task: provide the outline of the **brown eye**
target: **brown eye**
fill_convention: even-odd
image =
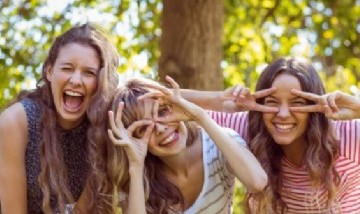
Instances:
[[[70,72],[72,69],[69,67],[64,67],[60,68],[61,70],[62,71],[66,72]]]
[[[306,105],[306,102],[302,101],[296,101],[292,103],[292,106],[302,106]]]
[[[294,100],[291,104],[293,106],[302,106],[307,105],[307,101],[303,99],[298,99]]]
[[[168,106],[161,106],[158,111],[158,116],[161,117],[166,116],[170,111]]]
[[[273,99],[265,99],[264,104],[264,105],[271,106],[275,106],[279,103],[275,100]]]
[[[134,137],[139,138],[143,137],[144,134],[147,128],[147,126],[142,126],[138,128],[137,128],[134,133],[133,136]]]
[[[96,76],[96,72],[91,70],[85,70],[85,72],[84,72],[86,76]]]

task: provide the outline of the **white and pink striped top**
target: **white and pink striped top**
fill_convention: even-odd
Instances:
[[[341,140],[340,151],[340,157],[336,160],[335,167],[340,176],[340,183],[336,195],[336,205],[329,210],[326,206],[327,195],[324,189],[314,189],[310,183],[310,177],[305,167],[299,167],[294,165],[284,158],[282,164],[284,174],[282,198],[288,207],[288,213],[340,213],[345,214],[360,213],[360,120],[350,120],[346,121],[334,121],[333,124],[336,129],[337,137]],[[209,114],[219,125],[231,128],[238,132],[242,138],[247,139],[248,113],[235,113],[231,114],[222,112],[214,112],[210,111]]]

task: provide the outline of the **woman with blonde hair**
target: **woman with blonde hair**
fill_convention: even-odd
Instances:
[[[173,87],[173,91],[149,80],[136,79],[128,81],[115,97],[112,109],[109,114],[110,122],[109,136],[114,144],[109,146],[109,151],[114,151],[109,156],[108,164],[109,174],[113,184],[118,190],[115,194],[119,193],[118,197],[114,197],[113,206],[117,206],[119,201],[124,213],[231,213],[233,188],[235,177],[239,179],[250,192],[257,192],[262,190],[267,183],[267,176],[253,155],[247,148],[245,143],[233,130],[221,128],[213,121],[203,109],[192,103],[185,100],[180,96],[179,87],[175,81],[167,76],[167,80]]]

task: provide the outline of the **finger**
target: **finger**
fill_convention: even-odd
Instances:
[[[174,79],[167,75],[166,78],[166,79],[171,85],[174,90],[174,94],[177,96],[181,95],[180,94],[179,88],[180,88],[178,84]]]
[[[115,134],[118,137],[120,137],[120,129],[124,127],[123,126],[121,122],[119,125],[121,127],[119,127],[115,124],[114,113],[111,111],[108,112],[109,117],[109,121],[111,129]]]
[[[297,96],[307,99],[312,101],[317,102],[319,101],[319,95],[318,95],[311,93],[306,92],[294,89],[291,89],[291,93]]]
[[[239,93],[236,99],[243,98],[244,98],[249,95],[251,95],[250,89],[248,88],[241,88]]]
[[[236,97],[233,97],[233,101],[238,105],[241,105],[246,99],[246,97],[249,93],[250,95],[250,90],[247,88],[241,87],[238,92]]]
[[[152,91],[138,97],[137,99],[140,101],[146,99],[157,99],[165,96],[165,94],[160,91]]]
[[[154,101],[152,113],[154,120],[157,120],[158,116],[159,106],[159,100],[158,99]]]
[[[173,114],[169,114],[171,115],[165,115],[167,116],[160,117],[156,119],[156,122],[167,123],[181,121]]]
[[[108,135],[110,139],[113,143],[114,145],[119,146],[129,146],[129,142],[125,141],[126,140],[117,139],[114,135],[112,130],[108,129]]]
[[[322,112],[321,109],[320,111],[318,105],[307,105],[305,106],[289,107],[290,111],[295,112]]]
[[[147,82],[143,83],[144,86],[154,89],[161,91],[165,89],[166,89],[166,87],[162,85],[155,82]]]
[[[143,137],[142,136],[142,140],[144,140],[144,142],[148,143],[149,140],[151,136],[151,132],[152,133],[155,126],[155,124],[153,123],[149,125],[146,130]]]
[[[333,111],[338,112],[339,110],[336,103],[336,94],[332,94],[327,97],[327,101],[329,106]]]
[[[151,119],[153,118],[152,114],[153,116],[153,109],[154,101],[156,100],[152,99],[145,99],[143,100],[142,101],[144,107],[143,118],[144,119]]]
[[[164,86],[160,87],[157,89],[162,92],[166,95],[172,95],[173,94],[172,90],[171,90],[168,88]],[[168,76],[165,77],[166,81],[168,81]],[[174,83],[175,81],[170,78]]]
[[[122,123],[121,121],[122,115],[122,114],[124,107],[124,102],[120,102],[118,107],[117,109],[115,121],[115,123],[118,127],[120,125],[121,127]]]
[[[274,87],[271,88],[258,91],[253,94],[256,99],[265,97],[270,95],[275,92],[276,92],[277,89]]]
[[[134,122],[126,129],[131,133],[131,137],[133,133],[137,128],[144,126],[147,126],[153,123],[153,121],[149,120],[139,120]]]
[[[336,119],[332,117],[334,116],[332,111],[330,107],[327,105],[326,105],[322,108],[324,108],[324,113],[326,117],[332,119]]]
[[[238,85],[235,86],[233,90],[232,94],[234,97],[238,97],[238,95],[239,95],[241,90],[243,87],[242,86],[238,84]]]

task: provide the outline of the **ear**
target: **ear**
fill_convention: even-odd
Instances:
[[[45,70],[46,78],[50,83],[52,78],[52,72],[53,74],[52,69],[52,67],[50,66],[46,66]]]

